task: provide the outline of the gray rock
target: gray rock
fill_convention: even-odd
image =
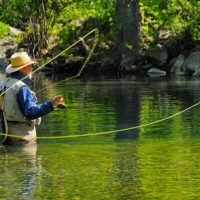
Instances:
[[[200,69],[200,51],[198,51],[194,52],[190,53],[190,54],[186,60],[185,59],[185,64],[186,70],[194,72]]]
[[[194,77],[200,77],[200,69],[198,69],[191,75]]]
[[[18,35],[24,33],[20,30],[13,27],[9,27],[10,35],[15,35],[13,36]]]
[[[161,45],[157,45],[155,48],[151,49],[149,53],[150,57],[155,59],[156,60],[158,65],[161,66],[166,63],[166,62],[168,58],[168,53],[166,48]]]
[[[4,38],[0,39],[0,67],[4,67],[3,68],[8,65],[8,58],[6,58],[12,56],[10,55],[11,54],[17,49],[18,45],[16,41],[12,38],[10,37],[6,37],[8,38]],[[9,54],[8,52],[10,52],[10,54]]]
[[[185,74],[185,69],[184,65],[185,67],[184,63],[185,59],[184,55],[180,54],[179,56],[175,58],[174,62],[171,69],[170,68],[170,73],[173,74],[180,76],[186,75]]]
[[[152,68],[150,69],[146,72],[150,75],[162,75],[160,76],[166,75],[166,72],[157,68]]]
[[[9,64],[6,58],[0,58],[0,67],[4,67],[4,68]]]

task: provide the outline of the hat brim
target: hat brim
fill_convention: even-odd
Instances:
[[[29,65],[33,64],[37,64],[39,62],[35,61],[31,61],[19,67],[12,67],[12,65],[11,64],[6,67],[6,73],[9,73],[7,74],[15,72]]]

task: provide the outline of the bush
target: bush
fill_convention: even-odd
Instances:
[[[9,35],[9,26],[6,24],[0,21],[0,28],[1,26],[0,33],[0,38],[1,38],[5,37]]]

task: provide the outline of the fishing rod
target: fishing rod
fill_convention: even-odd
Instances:
[[[85,38],[86,38],[93,33],[95,34],[94,38],[94,41],[91,48],[88,53],[87,57],[84,62],[77,74],[73,76],[67,78],[54,84],[60,84],[61,82],[68,81],[80,76],[82,72],[92,56],[98,42],[99,36],[99,30],[96,28],[95,28],[82,37],[78,38],[80,39],[78,40],[71,45],[55,56],[51,59],[46,62],[36,69],[32,71],[32,75],[33,74],[38,71],[45,67],[46,65],[54,60],[69,50],[73,47],[77,45],[78,43],[83,42]],[[21,79],[5,90],[0,93],[0,101],[2,101],[2,107],[0,110],[1,119],[0,122],[2,125],[2,127],[5,131],[5,133],[0,133],[0,137],[1,135],[3,138],[1,142],[0,140],[0,143],[3,143],[6,139],[9,135],[9,137],[14,137],[21,138],[24,136],[20,136],[9,134],[7,133],[8,128],[7,124],[5,120],[5,115],[3,111],[3,95],[7,92],[16,84],[20,81],[22,81],[30,75],[27,75]],[[44,88],[36,92],[37,93],[42,91],[46,89],[47,88]]]
[[[93,45],[93,47],[90,52],[83,65],[79,71],[78,74],[72,77],[71,78],[71,79],[76,77],[80,76],[80,75],[88,62],[92,55],[97,43],[99,35],[99,32],[97,28],[94,29],[82,37],[74,43],[55,56],[51,59],[50,59],[46,62],[40,66],[36,69],[32,71],[32,75],[33,74],[45,67],[45,66],[60,56],[64,53],[71,49],[71,48],[75,46],[82,41],[82,40],[86,38],[93,33],[95,33],[97,39],[96,40],[95,45]],[[29,75],[27,75],[24,77],[10,87],[1,93],[0,96],[1,97],[8,91],[13,87],[13,85],[14,85],[20,81],[22,81],[27,78],[28,78]]]

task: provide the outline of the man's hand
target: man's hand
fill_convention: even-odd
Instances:
[[[63,99],[62,95],[57,95],[59,96],[54,96],[51,101],[51,102],[53,106],[57,106]]]

